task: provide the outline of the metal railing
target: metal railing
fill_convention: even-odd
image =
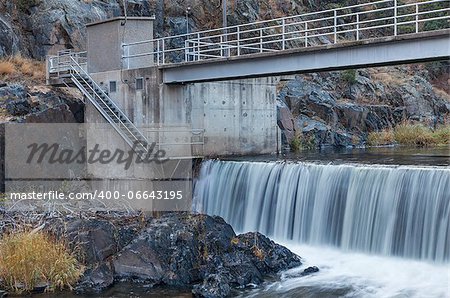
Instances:
[[[90,76],[87,72],[76,60],[76,53],[72,53],[74,54],[71,58],[69,71],[72,80],[75,84],[98,110],[108,121],[131,147],[136,143],[140,144],[142,150],[146,152],[148,151],[148,141],[140,131],[126,115],[117,105]],[[101,102],[104,107],[99,106]],[[131,138],[126,134],[128,133],[131,137]]]
[[[149,56],[153,56],[154,62],[158,65],[197,61],[208,59],[220,59],[251,54],[276,52],[286,50],[314,46],[320,46],[362,40],[446,29],[450,28],[450,0],[435,0],[421,1],[381,0],[345,7],[251,23],[149,40],[125,44],[122,44],[124,65],[132,59]]]
[[[167,147],[182,146],[198,146],[202,149],[196,151],[204,152],[204,129],[197,129],[174,127],[137,127],[122,110],[95,81],[86,70],[86,52],[73,52],[69,50],[60,52],[55,56],[51,56],[47,57],[47,72],[57,77],[61,76],[73,82],[78,89],[83,93],[99,112],[113,127],[125,141],[129,145],[137,150],[147,152],[150,146],[149,139],[154,140],[158,149],[163,149]],[[186,154],[185,158],[192,157],[191,155]],[[137,142],[138,147],[135,146]]]
[[[86,71],[87,69],[87,51],[81,52],[75,52],[71,50],[64,50],[59,52],[54,56],[47,56],[47,73],[59,73],[69,71],[74,61]]]

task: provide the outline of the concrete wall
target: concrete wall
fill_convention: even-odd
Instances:
[[[110,81],[117,81],[117,93],[108,93],[151,141],[156,139],[159,143],[172,144],[162,147],[173,156],[203,156],[261,154],[274,153],[278,151],[278,135],[276,119],[276,89],[277,79],[269,78],[248,79],[223,82],[198,83],[183,85],[168,85],[160,83],[160,73],[156,67],[146,68],[122,71],[114,71],[91,74],[94,79],[107,90]],[[136,90],[135,78],[144,78],[144,90]],[[204,140],[204,145],[186,145],[192,142],[200,142]],[[205,130],[201,135],[191,133],[200,130]],[[87,121],[93,121],[88,119],[95,110],[87,116]]]
[[[205,140],[204,155],[235,155],[276,153],[278,144],[276,114],[276,86],[277,80],[273,78],[259,78],[221,82],[188,84],[186,95],[192,107],[190,111],[190,117],[193,127],[203,127],[205,131]]]
[[[154,18],[138,18],[136,17],[128,18],[124,24],[124,18],[121,17],[93,23],[87,25],[88,41],[87,39],[88,57],[88,72],[92,73],[116,70],[125,69],[132,69],[140,67],[148,67],[154,64],[152,56],[145,56],[137,58],[122,60],[123,49],[121,44],[149,40],[153,38],[153,22]],[[136,54],[144,52],[151,52],[154,47],[150,44],[145,44],[134,47],[129,52],[126,47],[125,54]]]

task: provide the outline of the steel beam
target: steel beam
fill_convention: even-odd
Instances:
[[[304,73],[384,66],[450,59],[450,30],[445,30],[367,40],[338,44],[333,44],[326,47],[313,47],[269,53],[232,57],[227,59],[209,60],[171,65],[160,66],[163,76],[163,82],[168,84],[213,81],[220,81],[243,78],[275,76],[296,73]]]

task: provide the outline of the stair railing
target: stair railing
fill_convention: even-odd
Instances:
[[[135,139],[139,144],[141,144],[145,151],[148,152],[147,146],[149,142],[136,126],[104,91],[81,66],[72,56],[70,56],[71,62],[70,67],[70,71],[73,79],[78,80],[73,74],[77,74],[83,81],[92,91],[94,96],[97,96],[100,100],[116,118],[120,123],[116,123],[107,113],[101,113],[104,117],[110,120],[109,122],[115,127],[118,125],[122,125]],[[109,103],[111,103],[116,110],[115,112],[110,108],[108,104],[99,94],[99,93],[105,97]],[[129,137],[123,134],[118,127],[117,131],[126,141]],[[94,100],[90,98],[92,103],[100,110],[104,110],[104,108],[100,107]],[[137,133],[137,137],[135,132],[132,132],[126,124],[130,125]],[[142,142],[139,138],[140,136],[147,145],[142,144]],[[83,76],[87,77],[90,81],[90,82],[86,80]],[[122,121],[121,116],[124,118],[126,122]],[[134,145],[133,143],[129,143],[130,147]],[[80,88],[81,86],[77,86]],[[119,115],[118,117],[117,112]]]

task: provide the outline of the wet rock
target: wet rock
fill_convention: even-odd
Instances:
[[[314,273],[319,272],[319,268],[315,266],[311,266],[313,267],[309,267],[302,271],[301,276],[303,276],[310,275]]]
[[[294,137],[296,129],[295,124],[294,116],[292,114],[290,110],[285,103],[278,101],[277,102],[277,119],[278,127],[282,130],[283,134],[283,135],[286,139],[285,142],[290,143]]]
[[[102,291],[106,289],[111,286],[114,282],[114,276],[112,268],[110,263],[106,262],[95,266],[94,268],[90,268],[84,272],[83,276],[80,280],[75,287],[75,291],[77,294],[90,293],[97,293]]]
[[[72,218],[61,222],[56,220],[47,224],[47,230],[53,234],[65,237],[68,241],[72,249],[78,252],[78,257],[80,261],[87,265],[91,265],[101,263],[122,249],[125,243],[124,238],[130,239],[129,234],[137,235],[139,228],[136,223],[124,226],[120,228],[115,225],[109,220],[93,219],[78,219]]]
[[[194,294],[209,297],[220,297],[233,286],[244,286],[262,283],[264,276],[301,265],[300,258],[285,248],[258,233],[249,233],[236,236],[233,230],[222,218],[196,214],[178,213],[171,213],[149,221],[147,228],[140,233],[138,237],[122,250],[113,261],[116,279],[138,281],[154,284],[165,284],[175,286],[184,286],[198,283],[194,290]]]
[[[193,288],[192,292],[195,297],[203,297],[214,298],[225,297],[230,294],[231,288],[228,283],[229,282],[227,278],[221,275],[215,274],[211,274],[204,280],[202,284],[196,285]]]

